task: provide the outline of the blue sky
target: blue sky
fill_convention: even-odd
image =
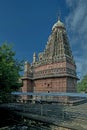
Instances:
[[[52,27],[57,20],[58,18],[58,14],[60,11],[61,17],[61,21],[65,24],[67,31],[68,36],[72,52],[73,52],[74,58],[76,62],[77,68],[77,73],[79,77],[81,77],[86,74],[87,74],[87,0],[0,0],[0,46],[4,41],[8,41],[8,43],[13,43],[14,45],[14,49],[16,52],[16,57],[19,59],[24,59],[29,61],[32,62],[32,56],[34,52],[38,53],[43,51],[46,45],[48,38],[51,33]]]

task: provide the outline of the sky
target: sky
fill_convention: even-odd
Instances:
[[[14,46],[13,47],[16,53],[16,58],[20,60],[25,59],[23,60],[28,60],[31,64],[32,60],[33,54],[35,51],[37,55],[44,50],[47,43],[48,38],[51,33],[52,29],[52,26],[56,23],[58,19],[58,15],[60,14],[60,18],[61,20],[65,25],[71,48],[76,64],[77,68],[77,74],[79,78],[82,78],[86,73],[87,75],[87,0],[0,0],[0,44],[1,46],[4,41],[6,41],[10,44],[14,44]]]

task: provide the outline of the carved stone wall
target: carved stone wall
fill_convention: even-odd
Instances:
[[[48,78],[44,79],[35,80],[34,83],[34,91],[37,92],[66,92],[67,90],[66,91],[67,86],[66,82],[67,84],[66,80],[67,82],[67,78],[65,77],[61,77],[63,78],[49,78],[47,79]]]
[[[33,85],[32,80],[31,80],[27,78],[23,78],[22,81],[23,79],[23,84],[22,91],[25,92],[33,92]]]

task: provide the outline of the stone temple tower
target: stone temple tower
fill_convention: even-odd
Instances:
[[[64,25],[60,20],[59,20],[53,25],[51,34],[48,39],[46,47],[44,51],[38,54],[38,58],[34,52],[33,59],[33,61],[31,65],[27,62],[25,62],[25,65],[24,76],[22,77],[23,83],[22,91],[25,92],[76,92],[77,77],[76,74],[76,66],[73,58],[72,53],[68,39],[65,26]]]

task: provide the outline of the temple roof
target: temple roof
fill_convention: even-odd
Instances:
[[[53,25],[52,30],[56,27],[60,27],[65,28],[64,24],[60,21],[60,19],[58,19],[58,21]]]

